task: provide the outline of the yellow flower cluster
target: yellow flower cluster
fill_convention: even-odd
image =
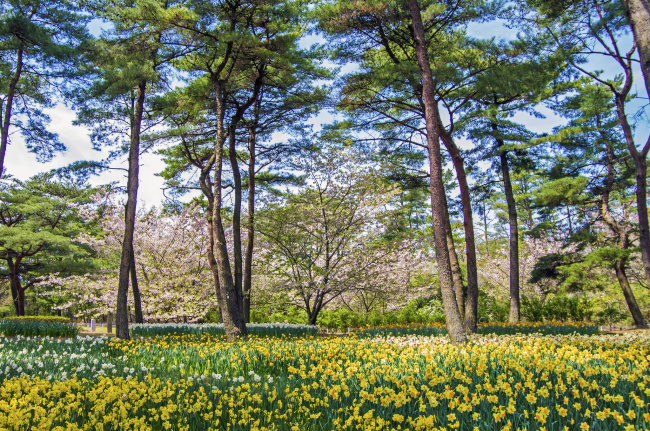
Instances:
[[[410,336],[387,339],[360,339],[356,337],[289,339],[264,338],[231,344],[219,338],[186,336],[108,342],[87,356],[90,361],[97,357],[128,363],[134,370],[88,378],[74,375],[67,380],[51,380],[26,374],[6,379],[0,384],[0,429],[23,430],[39,429],[130,430],[444,430],[603,430],[607,429],[640,430],[650,428],[650,333],[623,336],[507,336],[475,337],[465,346],[450,345],[440,338]]]

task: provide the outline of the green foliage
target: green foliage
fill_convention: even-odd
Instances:
[[[531,322],[554,321],[590,321],[594,313],[592,304],[586,295],[570,295],[561,290],[556,294],[543,301],[539,299],[522,296],[522,317]]]
[[[0,268],[0,276],[15,281],[10,284],[13,297],[16,301],[26,290],[52,273],[58,273],[63,276],[86,273],[93,270],[95,265],[90,248],[74,240],[81,234],[98,234],[97,225],[82,218],[78,209],[90,202],[89,196],[95,191],[85,186],[55,181],[53,174],[40,174],[25,182],[16,180],[3,182],[0,186],[0,257],[2,264]],[[50,301],[58,301],[57,297],[50,297]]]
[[[75,324],[48,321],[30,320],[12,320],[4,319],[0,321],[0,331],[5,337],[16,336],[59,337],[76,337],[79,333],[79,329]]]
[[[480,294],[478,304],[478,309],[477,313],[479,322],[500,322],[507,321],[509,313],[509,302],[505,301],[501,301],[491,296],[481,295]]]
[[[294,307],[289,307],[281,312],[272,310],[268,308],[261,308],[251,309],[250,319],[252,323],[271,323],[282,322],[290,324],[306,324],[308,320],[308,317],[304,310]]]
[[[37,322],[60,323],[70,323],[71,319],[67,317],[61,316],[12,316],[10,317],[4,317],[1,319],[6,321],[25,322]]]
[[[596,317],[598,322],[604,325],[608,325],[611,330],[613,324],[621,321],[626,317],[626,313],[621,313],[616,305],[609,302],[604,308],[596,313]]]
[[[82,54],[89,37],[85,27],[90,17],[82,13],[77,1],[57,0],[26,1],[22,0],[8,0],[0,2],[0,97],[3,114],[0,119],[3,128],[13,126],[7,130],[21,134],[28,150],[36,154],[38,161],[49,161],[55,153],[65,151],[66,148],[57,135],[47,129],[50,119],[43,109],[54,107],[55,93],[72,89],[72,78],[81,71]],[[0,157],[0,173],[2,173],[4,153]],[[5,145],[8,136],[3,129],[2,137]]]

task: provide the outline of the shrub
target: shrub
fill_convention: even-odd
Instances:
[[[34,321],[26,320],[24,321],[12,319],[5,319],[0,321],[0,332],[5,336],[38,336],[42,337],[46,336],[55,337],[76,337],[79,333],[79,328],[75,325],[70,323],[52,322]]]
[[[13,316],[11,317],[5,317],[1,320],[15,321],[22,322],[37,322],[60,323],[70,323],[71,319],[67,317],[59,316]]]

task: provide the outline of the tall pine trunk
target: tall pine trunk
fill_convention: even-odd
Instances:
[[[439,137],[439,117],[435,97],[433,79],[428,57],[425,35],[419,4],[417,0],[406,0],[412,21],[414,41],[418,64],[422,79],[424,106],[430,169],[430,183],[433,226],[436,258],[448,333],[451,341],[457,343],[463,343],[467,340],[453,290],[452,278],[448,246],[446,240],[446,231],[449,220],[445,213],[446,201],[442,171],[442,161]]]
[[[496,138],[500,153],[500,162],[504,186],[504,191],[507,204],[509,224],[509,279],[510,303],[509,322],[516,323],[520,321],[520,284],[519,263],[518,220],[515,200],[510,177],[509,166],[507,155],[507,151],[502,149],[504,144],[503,140]],[[492,122],[492,128],[494,132],[498,131],[497,125]]]
[[[464,310],[464,319],[465,329],[467,333],[476,333],[477,325],[478,285],[478,277],[476,257],[476,246],[474,236],[474,227],[470,191],[464,166],[464,161],[458,148],[449,134],[442,130],[441,137],[443,142],[451,157],[456,172],[461,198],[466,249],[467,279],[467,285],[466,300]]]
[[[244,316],[246,323],[250,322],[251,291],[252,283],[252,265],[254,245],[254,236],[255,190],[255,168],[256,146],[256,125],[260,109],[256,109],[254,124],[250,127],[248,178],[247,224],[246,227],[246,243],[243,282],[243,298]],[[257,108],[260,104],[255,104]]]
[[[2,106],[0,103],[0,177],[2,176],[4,169],[4,162],[9,136],[9,131],[13,102],[16,92],[16,88],[21,76],[23,65],[23,56],[24,48],[22,44],[18,51],[16,61],[16,69],[8,88],[6,101],[4,108],[4,117],[1,111]]]
[[[131,128],[131,134],[129,154],[129,162],[127,186],[127,201],[125,211],[125,228],[122,246],[122,252],[120,266],[115,325],[117,338],[124,339],[129,339],[127,298],[129,283],[129,276],[131,264],[133,260],[133,242],[135,223],[139,174],[140,131],[143,114],[147,81],[143,80],[138,84],[135,106]]]
[[[232,222],[233,230],[233,235],[234,285],[234,290],[237,297],[237,302],[240,306],[242,318],[246,321],[245,317],[242,278],[243,280],[243,265],[242,252],[241,229],[241,216],[242,186],[241,175],[238,163],[236,151],[236,129],[241,117],[238,114],[231,122],[229,126],[229,149],[228,154],[233,175],[234,191],[234,201]]]
[[[615,102],[618,119],[623,131],[627,147],[635,166],[636,180],[636,192],[637,210],[639,226],[639,243],[641,251],[642,262],[644,269],[647,283],[650,285],[650,228],[648,218],[647,195],[647,159],[650,148],[650,136],[641,151],[638,150],[634,141],[634,136],[625,111],[625,103],[631,89],[633,82],[631,60],[628,54],[627,63],[621,62],[625,70],[625,80],[623,85],[620,90],[614,91],[615,97]]]

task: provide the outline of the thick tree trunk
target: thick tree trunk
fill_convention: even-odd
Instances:
[[[25,316],[25,305],[24,290],[21,285],[19,269],[20,265],[21,258],[19,256],[14,263],[12,258],[8,259],[10,273],[10,277],[12,285],[12,295],[17,316]]]
[[[207,215],[206,220],[208,224],[209,245],[208,247],[207,254],[208,260],[213,277],[215,289],[219,305],[219,309],[220,323],[223,323],[223,312],[222,308],[223,300],[222,291],[219,279],[217,264],[214,252],[214,246],[215,242],[214,229],[212,218],[213,211],[214,197],[212,192],[213,186],[210,180],[210,173],[213,167],[214,160],[214,156],[206,165],[202,167],[199,182],[201,189],[207,200]]]
[[[213,80],[216,97],[216,109],[218,121],[218,128],[214,151],[215,158],[214,167],[214,179],[212,213],[212,224],[214,239],[214,248],[216,264],[219,280],[219,285],[221,292],[221,306],[223,322],[227,339],[232,341],[246,336],[246,329],[242,313],[242,306],[232,273],[221,214],[222,192],[222,174],[223,154],[226,132],[223,125],[225,113],[225,105],[222,97],[221,84],[218,80]]]
[[[131,283],[133,295],[134,304],[135,320],[136,323],[144,323],[141,303],[141,299],[137,277],[137,272],[136,268],[135,255],[133,249],[131,252],[132,258],[130,268],[130,273]]]
[[[427,144],[429,156],[431,200],[435,250],[444,309],[449,337],[452,342],[462,343],[467,341],[461,318],[453,291],[449,252],[446,241],[446,226],[449,222],[448,217],[445,217],[445,194],[442,173],[442,161],[439,138],[440,132],[438,128],[439,118],[435,97],[433,80],[429,62],[423,25],[418,0],[407,0],[408,8],[412,19],[416,54],[422,79],[427,137]]]
[[[501,168],[504,184],[504,191],[507,203],[509,223],[509,250],[510,264],[509,273],[510,303],[509,322],[515,323],[520,321],[520,288],[519,269],[518,224],[516,205],[510,177],[508,160],[506,151],[501,150],[500,155],[500,160]],[[498,146],[501,147],[504,145],[502,140],[497,139]],[[497,131],[497,125],[493,123],[492,127],[494,131]]]
[[[127,201],[125,211],[125,228],[122,247],[122,253],[120,265],[117,303],[115,325],[117,338],[124,339],[129,339],[127,298],[129,282],[129,275],[131,264],[134,260],[133,255],[133,242],[135,223],[139,174],[139,164],[140,134],[147,83],[144,79],[138,86],[136,100],[131,129],[128,176],[127,185]]]
[[[648,96],[650,97],[650,2],[647,0],[624,0],[627,16],[631,26],[637,48],[639,52],[641,70],[643,75]]]
[[[250,129],[249,152],[248,179],[247,225],[246,228],[246,244],[244,268],[243,281],[243,298],[244,316],[246,323],[250,322],[251,289],[252,285],[252,266],[254,243],[255,186],[255,168],[256,146],[256,130],[254,124]],[[258,114],[256,111],[256,118]]]
[[[4,169],[4,161],[8,142],[10,122],[11,118],[13,102],[16,92],[16,88],[21,76],[23,65],[23,55],[24,47],[21,45],[18,51],[16,61],[16,69],[8,88],[6,101],[4,108],[4,116],[2,116],[2,112],[0,112],[0,177],[2,176]]]
[[[464,318],[465,329],[467,333],[476,333],[477,317],[478,291],[478,277],[476,257],[476,246],[474,236],[474,227],[470,191],[464,166],[464,161],[457,146],[451,137],[444,130],[441,135],[444,144],[452,159],[457,177],[460,191],[463,214],[464,231],[466,248],[467,282],[466,302],[460,311]]]

